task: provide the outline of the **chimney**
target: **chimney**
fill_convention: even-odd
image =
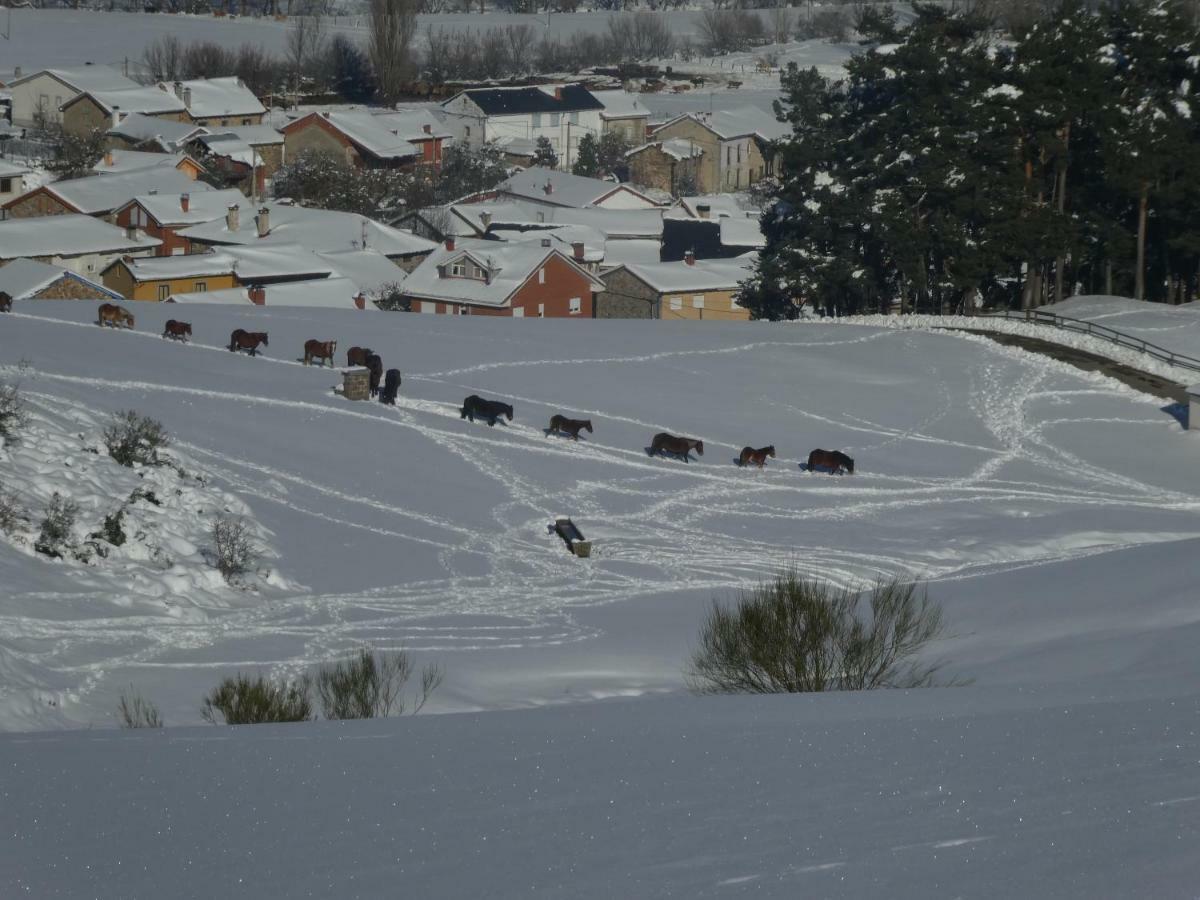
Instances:
[[[190,207],[190,195],[187,193],[181,193],[180,198],[180,207],[182,212],[187,213]]]
[[[251,302],[256,305],[264,306],[266,303],[265,287],[261,284],[252,284],[248,290],[248,295]]]
[[[354,302],[357,309],[361,310],[365,310],[366,306],[366,299],[364,294],[361,292],[354,297]]]
[[[228,231],[235,232],[239,230],[240,224],[239,208],[238,204],[230,204],[227,210],[226,217],[226,226]]]
[[[684,261],[687,265],[692,266],[695,264],[695,255],[694,250],[690,249],[685,252]]]
[[[119,105],[114,105],[112,111],[112,127],[115,128],[120,125],[121,120],[120,107]]]
[[[584,256],[585,246],[583,242],[572,242],[573,255],[575,260],[580,262],[584,262]]]
[[[454,236],[447,236],[445,239],[445,249],[448,251],[455,251],[455,240]]]
[[[182,95],[182,100],[186,109],[190,111],[192,99],[192,91],[190,87],[184,87]]]
[[[327,111],[323,111],[321,114],[325,119],[329,119],[331,114]]]
[[[547,238],[541,238],[541,248],[551,248],[551,239]]]
[[[114,164],[114,156],[113,151],[110,149],[105,151],[104,158],[104,165],[107,167],[112,167]]]
[[[427,134],[431,134],[431,124],[426,123],[422,127],[423,133]]]
[[[176,97],[182,99],[183,93],[183,87],[181,81],[175,81],[173,85],[174,93]]]
[[[16,66],[14,70],[14,80],[21,78],[22,74],[22,70],[21,66]]]
[[[553,194],[553,185],[548,178],[544,185],[543,189],[545,194],[549,195]]]
[[[125,235],[128,241],[137,241],[137,228],[133,225],[129,225],[125,227]]]
[[[709,219],[711,207],[708,203],[696,204],[697,216],[701,219]]]
[[[480,211],[480,220],[485,232],[489,227],[492,220],[492,214],[488,211]]]
[[[256,218],[257,232],[259,238],[266,237],[270,232],[270,211],[265,205],[260,209]]]
[[[554,90],[555,99],[561,102],[563,90],[561,86],[556,86]]]

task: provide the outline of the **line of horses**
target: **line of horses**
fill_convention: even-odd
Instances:
[[[399,369],[388,369],[385,374],[381,357],[368,348],[353,346],[347,352],[347,367],[365,367],[370,374],[370,396],[393,406],[402,382]],[[502,419],[511,422],[515,416],[512,405],[470,394],[460,408],[460,418],[474,422],[479,418],[492,427]],[[655,435],[646,450],[649,456],[672,456],[690,463],[692,451],[703,457],[704,447],[702,440],[662,432]],[[832,474],[843,472],[854,474],[856,462],[842,451],[815,449],[809,453],[806,468],[810,472],[824,470]],[[594,432],[591,419],[576,419],[560,413],[553,416],[544,432],[547,436],[566,436],[578,442],[581,431]],[[241,351],[255,357],[259,347],[269,346],[268,333],[236,329],[231,333],[228,348],[231,352]],[[304,343],[303,361],[306,367],[317,361],[321,366],[334,364],[337,342],[311,339]],[[117,305],[106,303],[99,307],[97,325],[133,329],[135,316]],[[768,458],[776,458],[775,446],[759,447],[744,446],[736,461],[738,465],[764,467]],[[186,343],[192,336],[191,324],[171,319],[166,322],[162,337]]]

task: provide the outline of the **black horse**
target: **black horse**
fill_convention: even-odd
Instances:
[[[366,358],[365,364],[369,371],[370,391],[370,397],[374,398],[380,393],[380,383],[383,376],[383,364],[381,359],[377,354],[369,353]]]
[[[385,376],[384,385],[380,398],[380,402],[389,405],[395,405],[396,397],[401,384],[401,372],[397,369],[388,369]]]
[[[502,416],[511,422],[513,418],[513,406],[497,401],[487,400],[476,395],[471,395],[465,399],[460,410],[460,418],[464,418],[474,422],[476,417],[487,420],[489,426],[494,426],[495,422]]]

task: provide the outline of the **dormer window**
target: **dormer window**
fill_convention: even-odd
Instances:
[[[466,273],[465,263],[461,260],[452,264],[451,271],[452,276],[459,277],[464,277]]]

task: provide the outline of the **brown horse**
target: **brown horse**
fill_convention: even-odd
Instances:
[[[347,352],[347,366],[367,366],[367,357],[373,353],[370,349],[356,346],[352,346]]]
[[[460,418],[468,419],[473,423],[477,417],[487,420],[490,428],[502,417],[512,422],[514,414],[512,406],[499,401],[488,400],[476,395],[472,395],[464,399],[463,405],[460,409]]]
[[[828,469],[830,474],[836,474],[843,468],[850,474],[854,474],[855,464],[853,459],[840,451],[829,451],[821,449],[814,449],[808,457],[807,470],[813,473],[818,467]]]
[[[248,332],[242,329],[237,329],[231,333],[229,348],[231,352],[240,350],[246,351],[252,356],[257,355],[258,346],[269,346],[267,332]]]
[[[134,328],[134,316],[119,306],[111,303],[104,303],[99,306],[97,324],[101,326]]]
[[[381,359],[377,354],[369,353],[365,364],[370,373],[369,377],[370,397],[373,398],[377,397],[380,392],[380,384],[384,374],[383,364]]]
[[[650,456],[666,453],[682,457],[685,462],[690,462],[689,452],[694,448],[699,456],[703,456],[703,441],[691,438],[674,436],[667,433],[659,433],[653,438],[651,446],[647,451]]]
[[[336,341],[327,341],[323,342],[311,339],[304,343],[304,365],[310,365],[313,359],[320,359],[323,367],[327,359],[330,366],[334,366],[334,357],[336,346]]]
[[[0,312],[11,312],[12,308],[12,296],[5,292],[0,291]]]
[[[757,449],[748,446],[743,448],[738,460],[738,464],[743,467],[752,464],[757,465],[760,469],[764,467],[767,457],[775,458],[776,454],[774,446],[771,445],[763,448]]]
[[[556,414],[551,418],[549,426],[546,430],[546,434],[567,434],[578,442],[580,430],[585,429],[589,433],[594,432],[591,420],[580,420],[568,418],[560,414]]]
[[[164,331],[161,337],[185,342],[192,336],[192,328],[190,323],[170,319],[165,324]]]

